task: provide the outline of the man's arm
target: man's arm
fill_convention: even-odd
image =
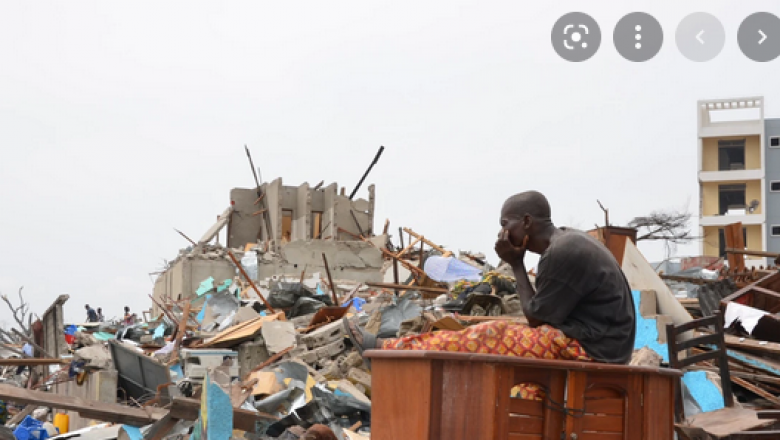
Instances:
[[[528,306],[536,292],[531,285],[524,263],[522,261],[512,266],[516,282],[516,290],[522,305],[523,311],[531,327],[537,327],[544,324],[544,322],[534,318],[531,315],[528,311]]]

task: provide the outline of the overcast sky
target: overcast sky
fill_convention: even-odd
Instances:
[[[604,220],[596,198],[609,208],[614,225],[658,209],[686,209],[698,214],[696,166],[696,99],[764,95],[768,117],[780,117],[780,60],[759,64],[746,58],[735,43],[739,23],[752,12],[775,9],[776,2],[533,2],[193,2],[4,2],[0,7],[0,218],[0,292],[13,295],[21,285],[39,314],[60,294],[70,294],[65,319],[83,321],[84,303],[102,307],[108,317],[120,315],[124,304],[136,311],[149,308],[153,273],[187,244],[172,227],[198,238],[228,205],[230,188],[254,186],[242,145],[248,144],[265,181],[282,176],[286,184],[334,182],[352,189],[381,144],[387,149],[367,181],[377,185],[376,229],[389,217],[392,232],[405,225],[450,248],[485,252],[495,264],[494,244],[501,202],[512,193],[535,188],[550,197],[555,223],[587,229]],[[724,24],[728,41],[719,57],[705,64],[685,60],[674,43],[674,30],[683,17],[698,10],[714,13]],[[666,34],[660,54],[646,63],[630,63],[615,51],[611,31],[623,14],[645,11],[659,19]],[[551,46],[550,30],[560,15],[577,10],[588,13],[600,24],[603,37],[599,52],[587,62],[569,63],[559,58]],[[662,246],[640,246],[650,261],[664,258]],[[697,244],[677,249],[683,256],[699,253]],[[0,321],[10,322],[10,314],[2,307]]]

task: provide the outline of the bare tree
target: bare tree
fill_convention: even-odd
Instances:
[[[671,255],[678,244],[685,244],[700,238],[691,234],[690,223],[691,214],[686,211],[653,211],[647,216],[636,217],[629,222],[629,226],[638,229],[637,241],[647,240],[652,241],[660,240],[664,242],[667,256]]]
[[[29,312],[30,307],[29,303],[25,301],[22,294],[23,286],[18,289],[19,305],[15,306],[5,293],[0,295],[0,299],[4,301],[12,313],[12,315],[18,327],[19,332],[28,337],[32,337],[32,332],[33,314]],[[5,342],[17,342],[20,338],[12,332],[5,331],[4,329],[0,329],[0,338],[9,340]]]
[[[637,229],[640,233],[637,238],[637,241],[646,240],[662,240],[677,244],[683,244],[699,238],[691,235],[689,224],[691,216],[690,212],[664,211],[654,211],[650,215],[637,217],[629,222],[629,226]]]

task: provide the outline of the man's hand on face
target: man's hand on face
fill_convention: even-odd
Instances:
[[[509,231],[505,229],[501,231],[498,239],[495,244],[494,248],[498,256],[504,261],[514,268],[520,266],[522,266],[527,244],[529,238],[527,235],[524,237],[522,246],[515,246],[511,241]]]

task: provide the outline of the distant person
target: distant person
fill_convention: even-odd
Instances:
[[[91,323],[98,322],[98,315],[96,311],[87,304],[86,303],[85,308],[87,312],[87,322]]]
[[[136,324],[135,323],[135,315],[130,313],[130,309],[129,306],[125,306],[124,309],[124,324],[128,326]]]
[[[102,312],[102,308],[97,308],[97,314],[98,322],[104,322],[104,317]]]

